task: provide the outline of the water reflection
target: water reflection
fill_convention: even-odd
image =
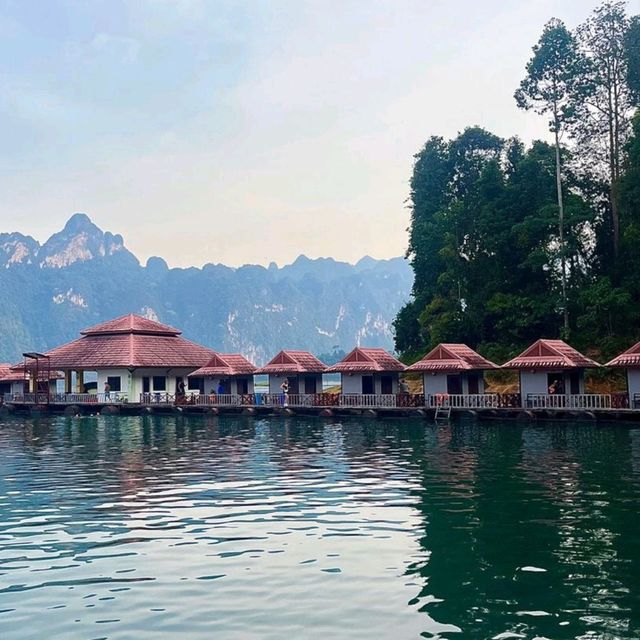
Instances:
[[[470,423],[441,428],[418,421],[327,422],[319,419],[175,418],[146,416],[139,418],[93,417],[0,422],[0,626],[3,638],[24,638],[25,624],[39,638],[160,638],[179,634],[191,638],[280,638],[284,636],[352,638],[637,638],[640,634],[638,582],[640,552],[636,521],[640,499],[639,432],[618,426]]]

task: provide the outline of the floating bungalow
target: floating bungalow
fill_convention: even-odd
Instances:
[[[28,392],[28,383],[24,371],[14,367],[8,363],[0,363],[0,395],[4,396],[6,394],[20,394]]]
[[[281,394],[281,386],[286,379],[289,386],[289,394],[293,395],[300,394],[314,394],[323,392],[322,379],[323,374],[328,367],[312,354],[306,351],[284,350],[278,353],[270,362],[255,371],[257,375],[267,374],[269,381],[269,394]]]
[[[486,359],[469,347],[463,344],[449,343],[442,343],[429,352],[420,360],[407,368],[406,372],[417,372],[422,373],[425,399],[430,396],[441,395],[476,395],[485,393],[484,371],[500,368],[496,364]]]
[[[405,365],[382,348],[372,348],[356,347],[339,362],[327,369],[327,373],[341,373],[341,394],[385,395],[398,393],[399,379],[399,374],[406,369]]]
[[[205,395],[222,394],[245,395],[254,393],[254,380],[253,375],[257,367],[240,354],[226,354],[216,353],[205,366],[198,369],[189,374],[189,391],[195,391]]]
[[[501,368],[519,370],[521,402],[523,407],[551,407],[562,408],[567,406],[566,396],[585,396],[585,384],[584,377],[585,369],[601,367],[598,363],[582,354],[562,340],[554,340],[540,339],[519,355],[506,363]]]
[[[605,367],[618,368],[622,368],[626,370],[627,384],[629,407],[633,409],[640,409],[640,342],[639,342],[606,364]]]
[[[181,331],[170,326],[135,315],[131,314],[93,326],[82,331],[79,339],[51,350],[40,356],[47,358],[50,368],[64,372],[66,393],[82,394],[86,391],[85,376],[88,371],[97,374],[97,391],[100,397],[107,383],[109,387],[109,398],[102,396],[100,400],[117,399],[133,402],[142,402],[153,397],[159,400],[161,394],[179,394],[184,392],[188,374],[210,362],[215,354],[212,350],[180,337]],[[71,385],[75,378],[75,390]]]

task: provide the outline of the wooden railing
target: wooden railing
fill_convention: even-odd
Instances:
[[[572,410],[579,409],[585,410],[596,409],[608,409],[612,408],[612,394],[527,394],[527,408],[562,409]]]

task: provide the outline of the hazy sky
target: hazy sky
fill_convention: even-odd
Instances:
[[[384,0],[259,0],[227,2],[205,0],[0,0],[0,141],[0,231],[21,230],[43,241],[75,211],[84,211],[103,229],[123,234],[128,247],[144,261],[150,255],[163,255],[172,266],[285,262],[302,253],[354,261],[366,254],[386,258],[404,253],[408,220],[406,201],[413,156],[432,133],[450,137],[468,125],[479,124],[503,136],[518,134],[526,140],[546,135],[544,119],[518,111],[512,97],[543,24],[554,15],[573,28],[599,3],[591,0]],[[640,12],[640,0],[629,1],[630,13]]]

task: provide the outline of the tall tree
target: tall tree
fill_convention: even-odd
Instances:
[[[538,114],[550,114],[549,127],[554,136],[555,148],[556,182],[558,213],[558,236],[560,257],[563,321],[565,336],[569,331],[569,315],[567,293],[567,266],[564,236],[564,202],[562,188],[562,174],[560,138],[563,131],[573,118],[574,108],[575,81],[580,60],[575,39],[561,20],[551,19],[545,26],[538,42],[533,48],[533,55],[526,67],[527,75],[522,81],[514,96],[519,107],[527,110],[532,109]]]
[[[636,106],[640,105],[640,16],[636,15],[630,19],[628,28],[625,37],[625,47],[627,63],[627,83],[629,87],[633,101]]]
[[[629,27],[624,2],[607,0],[577,29],[577,37],[581,51],[585,58],[585,64],[578,68],[580,93],[576,101],[576,117],[572,120],[571,133],[581,151],[581,160],[596,174],[600,172],[607,176],[609,203],[611,245],[615,264],[618,257],[620,241],[620,230],[618,185],[623,163],[623,152],[630,130],[630,122],[633,111],[632,95],[628,83],[628,58],[625,44]]]

